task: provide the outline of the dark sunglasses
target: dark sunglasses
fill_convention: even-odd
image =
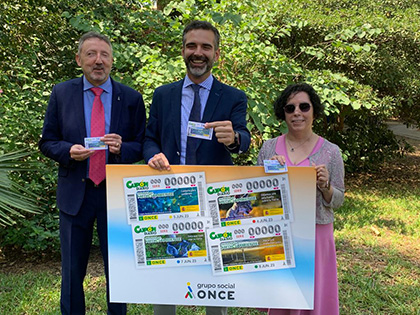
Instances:
[[[284,106],[284,109],[285,113],[291,114],[295,112],[296,106],[292,104],[288,104]],[[300,111],[303,112],[308,112],[310,110],[311,106],[309,103],[300,103],[299,106]]]

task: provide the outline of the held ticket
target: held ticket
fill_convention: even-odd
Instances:
[[[213,221],[213,227],[222,226],[248,224],[252,224],[277,220],[293,220],[293,214],[291,202],[289,183],[287,174],[275,174],[277,175],[230,181],[207,184],[207,193],[208,209]]]
[[[104,150],[108,149],[108,145],[104,143],[104,142],[100,140],[103,137],[86,137],[88,138],[84,138],[85,146],[86,149],[93,150]]]
[[[264,165],[265,173],[283,173],[287,172],[287,166],[286,164],[282,165],[276,160],[265,160],[263,161]]]
[[[293,247],[290,227],[290,223],[286,221],[276,221],[269,223],[261,223],[253,225],[235,226],[229,226],[210,229],[207,231],[213,272],[214,275],[222,275],[273,270],[277,269],[294,268],[295,266]]]
[[[201,216],[205,216],[206,205],[205,186],[205,172],[197,172],[195,173],[186,173],[126,178],[123,179],[128,223],[134,223],[139,221],[158,220],[181,219],[191,218]]]
[[[132,225],[133,242],[135,254],[136,268],[142,268],[177,267],[211,264],[208,255],[205,230],[211,226],[211,219],[202,217],[183,220],[175,220],[140,222]]]
[[[206,129],[205,127],[205,123],[191,121],[188,122],[187,136],[206,140],[212,140],[213,128]]]

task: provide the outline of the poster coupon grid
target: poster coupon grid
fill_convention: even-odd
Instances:
[[[210,264],[210,260],[208,256],[206,233],[206,229],[211,226],[211,221],[209,218],[200,217],[185,220],[145,221],[132,224],[133,243],[135,252],[136,268],[178,267]]]
[[[282,269],[295,267],[290,226],[287,221],[274,221],[270,223],[260,223],[251,225],[231,226],[209,229],[208,234],[209,247],[211,250],[212,270],[214,275],[221,275]]]
[[[212,183],[207,185],[207,193],[208,209],[213,221],[213,227],[269,222],[281,220],[293,221],[293,214],[287,173],[268,176]]]
[[[184,219],[202,216],[205,216],[206,202],[206,198],[204,190],[206,184],[204,172],[173,174],[151,176],[123,178],[128,224],[141,221],[179,219]]]

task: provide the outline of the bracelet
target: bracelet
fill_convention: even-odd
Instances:
[[[318,184],[317,187],[321,192],[325,192],[330,190],[331,184],[330,186],[330,182],[328,179],[327,184],[327,186],[325,187],[320,187]]]

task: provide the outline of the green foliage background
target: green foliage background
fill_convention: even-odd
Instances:
[[[248,126],[252,133],[252,144],[248,154],[236,158],[236,163],[252,165],[264,140],[278,135],[287,129],[273,115],[272,103],[283,88],[292,82],[305,81],[313,85],[320,95],[326,109],[326,116],[315,124],[315,131],[341,147],[348,172],[377,168],[387,158],[403,152],[404,148],[385,127],[384,120],[392,116],[400,118],[408,124],[420,125],[420,85],[419,20],[420,4],[413,0],[399,1],[347,0],[339,1],[267,0],[171,1],[164,1],[162,10],[155,10],[153,1],[87,0],[81,4],[68,0],[3,0],[0,6],[0,142],[3,153],[28,148],[33,152],[26,160],[36,164],[37,172],[28,173],[12,173],[12,179],[42,198],[42,214],[28,216],[25,220],[19,219],[15,227],[0,230],[0,246],[28,251],[45,251],[58,249],[58,212],[55,205],[56,165],[38,152],[37,147],[49,95],[54,84],[81,75],[74,60],[78,38],[86,31],[95,30],[108,35],[113,43],[115,63],[112,75],[115,79],[136,89],[143,94],[148,108],[154,89],[158,86],[180,79],[186,74],[180,52],[182,31],[185,24],[194,19],[203,19],[213,22],[222,33],[221,58],[213,72],[222,82],[244,90],[248,97]]]

